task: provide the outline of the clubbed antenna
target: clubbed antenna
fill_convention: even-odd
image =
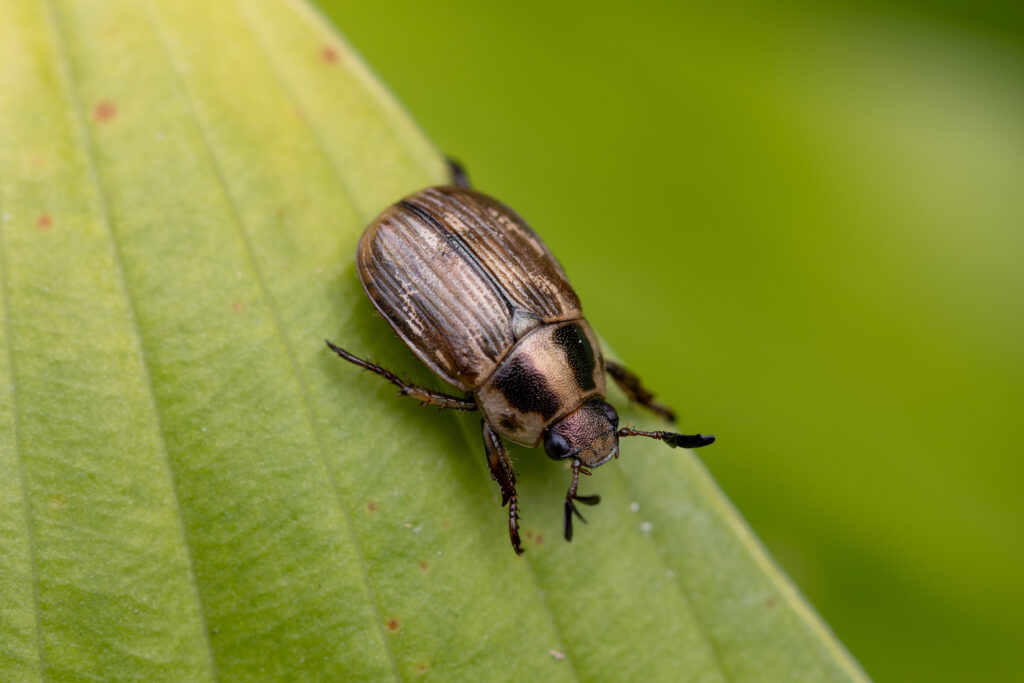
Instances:
[[[696,448],[706,446],[715,442],[715,437],[711,435],[703,435],[699,434],[691,435],[660,431],[650,432],[637,430],[629,428],[618,429],[617,436],[622,437],[643,436],[663,441],[671,447]]]

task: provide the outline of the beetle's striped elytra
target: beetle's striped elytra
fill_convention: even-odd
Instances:
[[[564,537],[571,540],[573,514],[583,520],[574,503],[597,504],[599,497],[577,495],[579,476],[617,456],[619,437],[642,436],[658,439],[673,447],[701,447],[715,441],[709,436],[619,429],[617,411],[606,400],[606,373],[635,401],[674,422],[674,413],[657,403],[632,372],[603,358],[596,335],[584,318],[580,302],[558,261],[523,219],[499,201],[469,188],[462,169],[452,164],[453,185],[423,189],[387,208],[366,228],[357,248],[357,269],[364,289],[374,306],[415,355],[444,381],[471,396],[463,398],[407,384],[394,374],[327,341],[329,348],[346,360],[377,373],[425,405],[482,412],[481,426],[488,464],[509,511],[509,534],[515,553],[521,553],[515,474],[502,438],[531,448],[543,445],[548,457],[569,460],[574,472],[564,504]]]

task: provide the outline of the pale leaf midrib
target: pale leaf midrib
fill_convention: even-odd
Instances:
[[[689,591],[678,577],[672,583],[675,592],[686,607],[701,638],[708,650],[721,678],[725,681],[733,681],[725,666],[717,644],[714,638],[710,635],[709,630],[700,611],[695,609]],[[654,553],[663,568],[667,571],[672,570],[675,575],[676,573],[669,564],[653,534],[647,534],[644,539],[654,547]],[[614,473],[625,490],[631,493],[631,497],[635,499],[629,480],[620,468],[615,468]],[[683,457],[694,457],[687,451]]]
[[[753,535],[749,527],[728,499],[721,495],[707,470],[701,463],[696,463],[700,474],[697,484],[706,506],[728,525],[737,541],[761,572],[784,599],[785,603],[801,623],[805,625],[814,636],[815,645],[822,647],[845,674],[853,681],[868,683],[870,679],[835,637],[821,619],[809,606],[806,600],[798,594],[791,581],[785,577],[761,544]]]

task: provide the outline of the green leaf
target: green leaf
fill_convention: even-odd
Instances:
[[[630,440],[622,458],[583,483],[604,498],[570,545],[560,540],[561,505],[568,474],[537,452],[517,450],[527,555],[512,555],[495,485],[488,478],[476,417],[439,414],[395,398],[393,388],[329,355],[324,336],[440,389],[377,316],[361,291],[351,257],[366,221],[399,196],[445,178],[444,160],[333,30],[301,3],[90,0],[0,3],[0,264],[3,288],[0,342],[0,667],[5,679],[388,679],[431,675],[441,680],[862,680],[863,673],[777,569],[692,454]],[[651,419],[626,409],[623,420],[651,426]]]

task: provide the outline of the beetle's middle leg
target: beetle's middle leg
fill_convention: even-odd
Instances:
[[[501,438],[488,424],[485,419],[481,421],[486,455],[492,478],[499,484],[502,497],[502,506],[509,505],[509,535],[513,548],[517,555],[522,554],[523,550],[518,531],[519,520],[515,473],[505,445]]]
[[[393,373],[380,366],[357,357],[332,343],[328,340],[325,340],[329,348],[340,357],[356,365],[379,375],[399,387],[403,396],[408,396],[421,402],[424,406],[428,405],[457,410],[477,410],[475,401],[433,391],[404,381]]]
[[[664,417],[671,422],[675,423],[676,417],[673,411],[667,407],[655,401],[653,394],[643,386],[639,378],[632,372],[623,366],[609,360],[605,360],[605,369],[619,387],[624,391],[631,400]]]

